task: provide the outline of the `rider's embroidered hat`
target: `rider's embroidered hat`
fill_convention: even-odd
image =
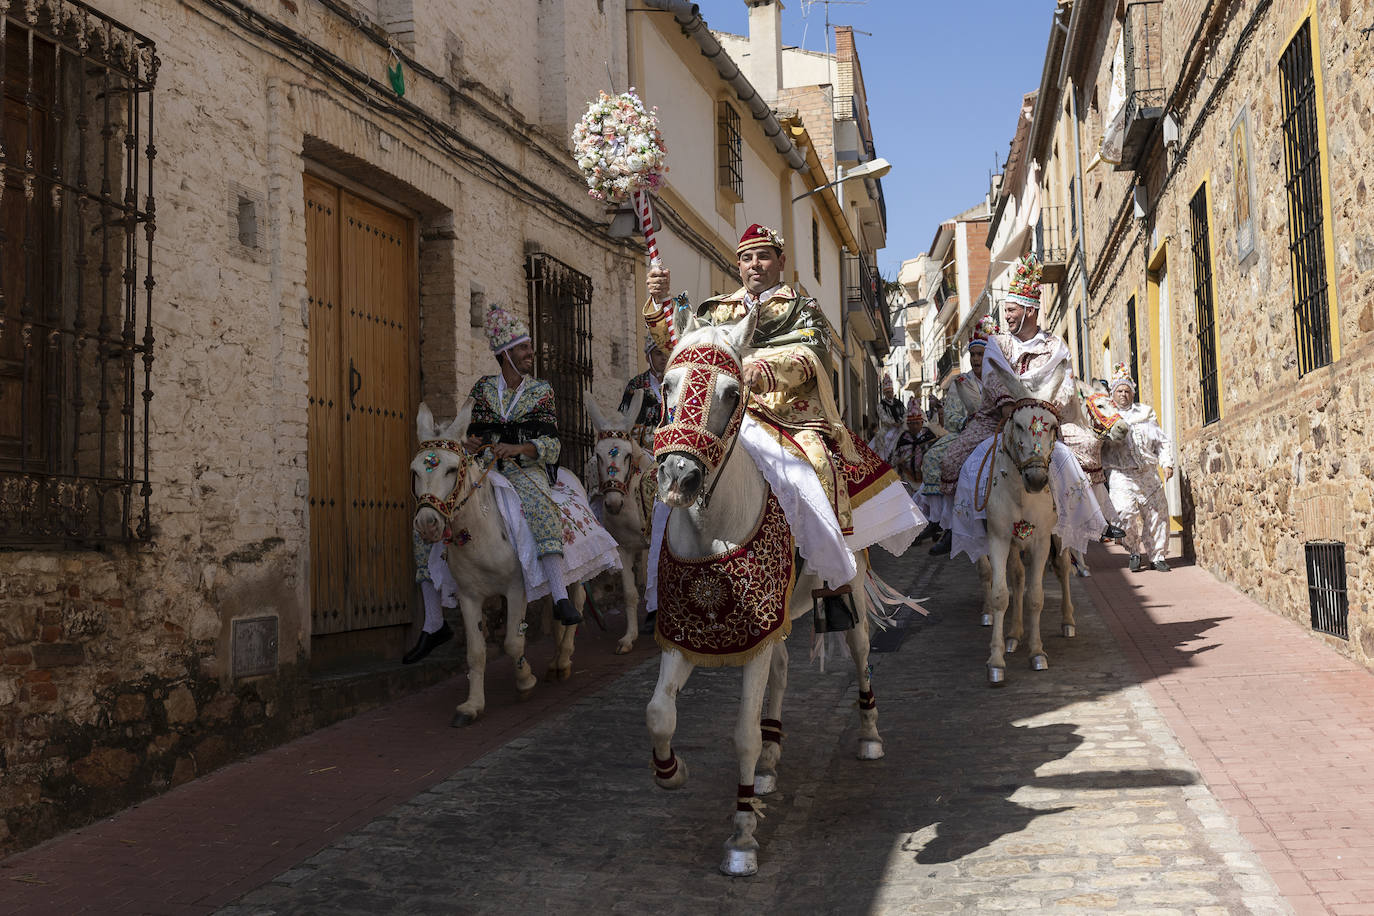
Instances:
[[[894,385],[892,377],[885,374],[882,381],[882,390],[886,393],[891,393],[894,389]]]
[[[1027,308],[1039,308],[1041,296],[1041,267],[1034,255],[1029,254],[1022,257],[1019,262],[1008,292],[1004,299],[1018,303]]]
[[[485,320],[485,330],[492,352],[498,355],[517,345],[531,340],[530,331],[526,322],[499,305],[494,304],[489,307]]]
[[[924,415],[918,398],[913,397],[909,402],[906,414],[907,418],[914,417],[923,417]]]
[[[1113,368],[1112,376],[1110,382],[1110,390],[1114,392],[1118,387],[1123,386],[1130,388],[1133,394],[1136,392],[1136,385],[1127,365],[1123,362],[1116,364]]]
[[[757,247],[772,246],[782,253],[784,249],[784,240],[776,231],[760,224],[752,224],[741,237],[737,249],[737,255]]]
[[[974,347],[986,347],[989,337],[1000,332],[995,320],[988,314],[979,319],[971,333],[967,346],[970,350]]]

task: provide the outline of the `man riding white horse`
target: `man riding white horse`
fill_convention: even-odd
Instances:
[[[964,551],[975,561],[986,552],[983,516],[975,505],[974,492],[989,440],[1015,408],[1018,401],[994,366],[1021,382],[1026,389],[1037,390],[1049,380],[1058,379],[1056,390],[1041,394],[1057,416],[1062,438],[1066,415],[1077,396],[1068,348],[1064,342],[1038,327],[1040,296],[1039,266],[1032,255],[1022,258],[1002,304],[1003,316],[1009,331],[991,335],[985,348],[982,376],[982,405],[942,460],[941,481],[943,495],[954,497],[954,528],[951,555]],[[1056,442],[1051,477],[1054,484],[1058,522],[1056,528],[1069,548],[1084,552],[1088,541],[1101,535],[1107,525],[1080,464],[1061,440]]]
[[[732,294],[712,297],[694,308],[697,321],[709,324],[733,324],[755,312],[757,324],[742,379],[752,398],[741,440],[774,484],[803,558],[828,587],[822,590],[824,613],[816,616],[817,631],[853,628],[855,613],[847,585],[857,573],[853,552],[878,542],[899,555],[925,522],[891,468],[853,436],[841,420],[831,387],[830,330],[814,300],[799,294],[780,281],[786,262],[783,239],[773,230],[755,223],[743,234],[737,247],[737,265],[743,286]],[[667,351],[675,309],[692,308],[680,295],[667,310],[661,304],[669,298],[670,272],[664,267],[650,270],[644,318],[657,344]],[[660,504],[655,510],[655,547],[650,548],[648,610],[657,609],[656,578],[658,547],[668,508]],[[803,475],[830,510],[800,495]]]

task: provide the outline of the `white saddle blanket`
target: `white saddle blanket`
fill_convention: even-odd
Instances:
[[[616,542],[594,517],[583,486],[568,469],[560,467],[557,482],[552,489],[555,502],[563,518],[565,578],[570,589],[575,583],[587,581],[604,571],[621,568]],[[507,534],[516,547],[523,573],[527,600],[533,601],[550,593],[546,575],[538,558],[534,538],[522,514],[519,496],[504,475],[492,469],[486,480],[492,486]],[[452,579],[440,550],[431,552],[429,563],[431,576],[443,596],[450,591]]]
[[[1101,537],[1106,527],[1106,521],[1092,491],[1091,484],[1074,455],[1062,442],[1055,442],[1050,465],[1050,486],[1057,514],[1055,533],[1067,547],[1084,554],[1089,542]],[[975,510],[975,496],[980,503],[987,479],[978,475],[993,440],[991,436],[977,447],[962,466],[954,502],[951,557],[964,553],[974,562],[987,555],[986,508]],[[995,461],[988,461],[985,472],[990,473]]]

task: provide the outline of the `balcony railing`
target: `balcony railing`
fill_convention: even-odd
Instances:
[[[873,341],[882,336],[882,349],[886,351],[889,332],[885,314],[886,307],[884,302],[881,307],[883,283],[882,279],[861,254],[847,258],[846,271],[847,280],[846,291],[846,318],[859,338],[865,341]]]
[[[1162,62],[1162,0],[1143,0],[1127,4],[1123,36],[1126,94],[1125,133],[1121,160],[1115,170],[1133,170],[1157,123],[1163,115],[1166,95]]]
[[[1042,266],[1042,282],[1060,283],[1064,277],[1069,248],[1064,218],[1067,207],[1042,207],[1034,232],[1033,249]]]
[[[952,347],[946,347],[945,351],[941,354],[937,361],[936,384],[942,382],[946,376],[956,364],[956,350]]]

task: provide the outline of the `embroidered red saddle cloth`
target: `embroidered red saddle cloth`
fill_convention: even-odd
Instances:
[[[778,500],[771,491],[755,534],[733,551],[697,560],[684,560],[674,556],[665,538],[658,569],[659,607],[656,616],[655,639],[663,649],[677,649],[693,664],[705,667],[742,666],[764,648],[790,634],[787,611],[797,574],[793,538]]]

